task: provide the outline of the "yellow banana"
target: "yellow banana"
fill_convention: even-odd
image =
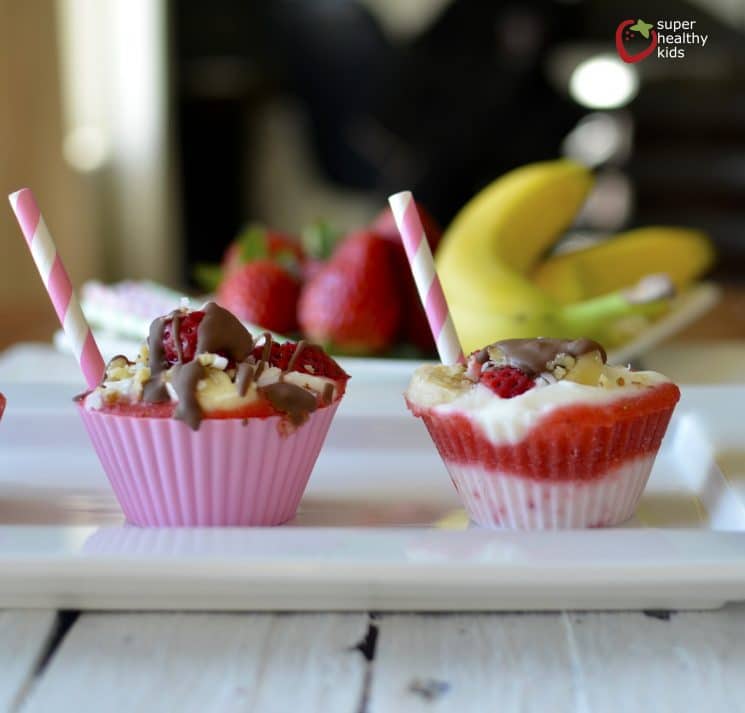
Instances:
[[[714,262],[714,251],[708,238],[698,230],[656,226],[637,229],[622,233],[588,248],[552,257],[537,265],[531,275],[533,282],[553,298],[564,304],[582,300],[633,284],[648,273],[665,272],[678,289],[682,289],[705,272]]]
[[[530,164],[515,170],[494,181],[476,196],[462,209],[444,235],[436,257],[437,270],[464,350],[469,352],[501,338],[542,336],[573,337],[606,334],[609,323],[618,318],[636,314],[646,314],[665,308],[665,300],[658,299],[651,305],[632,304],[621,291],[563,306],[550,294],[531,281],[529,274],[541,257],[570,225],[592,185],[592,175],[585,167],[567,160]]]
[[[478,324],[482,319],[476,312],[484,313],[494,320],[506,319],[511,323],[514,318],[552,310],[552,300],[533,285],[523,274],[545,251],[571,222],[590,188],[592,181],[591,174],[584,167],[569,161],[556,161],[529,165],[515,170],[496,180],[478,194],[462,209],[444,235],[437,254],[437,270],[459,330],[468,329],[468,323]]]

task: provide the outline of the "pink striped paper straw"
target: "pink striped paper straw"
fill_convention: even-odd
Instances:
[[[93,388],[99,383],[105,368],[103,359],[73,290],[71,282],[31,190],[26,187],[9,195],[11,205],[27,243],[34,261],[53,304],[60,322],[78,360],[89,388]]]
[[[436,273],[432,254],[411,191],[404,191],[388,197],[389,203],[405,249],[413,275],[437,348],[442,363],[451,364],[464,361],[464,356],[439,279]]]

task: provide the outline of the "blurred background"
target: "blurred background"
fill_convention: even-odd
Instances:
[[[322,217],[342,229],[363,225],[381,210],[389,193],[409,187],[443,226],[477,190],[508,169],[531,161],[567,155],[594,167],[599,185],[577,224],[584,234],[606,233],[637,225],[667,223],[702,228],[710,234],[720,254],[714,275],[726,288],[718,320],[698,324],[696,335],[745,337],[745,301],[739,286],[745,273],[745,6],[742,0],[612,2],[604,0],[275,0],[271,2],[178,0],[0,0],[0,84],[4,101],[0,119],[0,186],[6,194],[24,185],[33,187],[76,285],[87,279],[149,278],[182,290],[192,284],[195,264],[218,261],[244,223],[254,219],[291,233]],[[49,336],[55,318],[9,209],[0,211],[0,312],[3,322],[2,342]],[[705,47],[690,47],[684,60],[651,60],[626,65],[615,55],[614,32],[620,20],[639,16],[693,18],[709,38]]]

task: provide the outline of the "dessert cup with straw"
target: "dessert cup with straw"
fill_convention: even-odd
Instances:
[[[319,347],[301,342],[275,343],[268,333],[255,339],[232,314],[212,303],[199,310],[178,309],[153,321],[147,341],[133,360],[118,355],[105,366],[30,190],[25,189],[11,196],[11,202],[35,261],[88,383],[88,391],[76,399],[80,415],[128,522],[142,526],[260,526],[281,524],[293,517],[346,386],[348,375]]]
[[[604,348],[590,339],[507,339],[488,345],[463,359],[436,276],[430,253],[421,248],[423,231],[409,192],[390,197],[391,205],[441,357],[442,364],[417,368],[405,395],[408,408],[424,422],[472,522],[488,528],[559,529],[616,526],[631,517],[636,509],[679,395],[679,389],[661,374],[608,365]]]

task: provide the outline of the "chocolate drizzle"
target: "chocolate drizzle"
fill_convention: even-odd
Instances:
[[[163,336],[168,316],[156,318],[150,325],[148,340],[149,357],[148,364],[151,372],[149,380],[144,384],[143,395],[144,401],[152,403],[162,403],[170,400],[164,377],[164,373],[169,367],[165,354],[163,343]]]
[[[255,365],[248,362],[243,362],[238,365],[235,382],[239,396],[244,397],[249,387],[255,379]]]
[[[179,363],[174,366],[171,379],[172,384],[179,398],[178,404],[174,413],[174,418],[181,420],[194,430],[198,429],[202,419],[203,413],[196,396],[196,389],[198,382],[204,377],[205,368],[199,361],[194,360],[185,364]]]
[[[276,409],[287,414],[293,425],[300,425],[307,420],[311,412],[315,411],[317,407],[317,400],[314,394],[299,386],[281,381],[277,382],[258,389]]]
[[[194,430],[198,429],[204,415],[197,397],[197,384],[205,377],[206,369],[198,359],[199,355],[209,353],[222,355],[235,365],[235,386],[240,397],[245,397],[252,384],[256,382],[270,362],[273,341],[271,334],[265,333],[261,357],[258,361],[253,355],[255,342],[251,335],[233,314],[213,303],[208,303],[204,308],[204,314],[197,328],[197,341],[194,359],[185,363],[180,334],[184,313],[181,309],[151,322],[148,338],[150,377],[144,386],[143,399],[151,404],[170,401],[165,374],[171,366],[171,384],[179,399],[173,417],[181,420]],[[284,381],[285,374],[293,370],[306,344],[301,339],[290,358],[286,369],[282,371],[278,382],[257,388],[258,392],[295,425],[301,425],[319,405],[319,398],[309,390]],[[175,364],[170,364],[166,358],[166,351],[163,343],[166,326],[169,322],[177,360]],[[328,383],[320,399],[322,406],[330,403],[334,393],[334,386]]]
[[[488,350],[494,348],[500,351],[509,365],[517,367],[531,376],[535,376],[546,371],[548,363],[552,361],[560,354],[567,354],[576,358],[592,351],[597,351],[601,354],[602,362],[606,362],[607,356],[603,347],[593,340],[585,338],[570,340],[547,338],[537,338],[533,339],[510,339],[499,341],[475,353],[474,358],[478,363],[484,365],[490,358]]]
[[[262,351],[262,355],[255,372],[254,378],[258,380],[262,373],[271,355],[272,337],[270,333],[266,332],[263,334],[264,338],[264,345]]]
[[[179,311],[172,312],[172,332],[174,336],[174,342],[178,363],[183,363],[183,351],[180,336],[180,328],[181,316]]]
[[[290,359],[289,359],[286,371],[282,373],[281,378],[282,379],[284,378],[284,374],[293,370],[296,362],[306,344],[305,340],[300,340],[297,344],[295,349]]]
[[[254,341],[251,335],[233,314],[214,303],[210,302],[204,308],[205,315],[198,327],[196,353],[220,353],[236,363],[244,361],[251,353],[254,347]]]

